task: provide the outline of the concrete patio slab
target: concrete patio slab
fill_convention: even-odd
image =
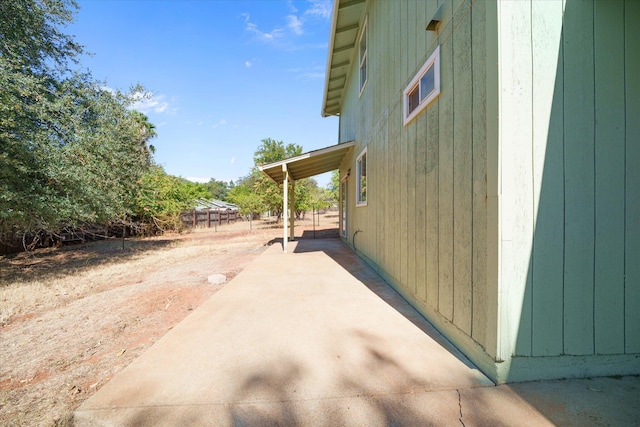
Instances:
[[[473,425],[552,425],[553,413],[540,411],[531,401],[539,403],[546,391],[494,385],[345,245],[336,238],[291,242],[288,254],[283,254],[279,243],[273,245],[235,278],[85,402],[74,414],[77,426],[241,426],[286,425],[306,426]]]

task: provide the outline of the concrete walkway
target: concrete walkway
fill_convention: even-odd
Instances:
[[[344,244],[335,238],[290,242],[288,255],[281,252],[281,244],[274,244],[234,279],[84,403],[75,413],[76,426],[296,426],[553,425],[639,425],[640,380],[636,377],[532,383],[497,387],[445,340]]]

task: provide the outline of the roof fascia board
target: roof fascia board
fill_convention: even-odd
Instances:
[[[324,155],[326,155],[339,150],[347,150],[351,148],[355,145],[355,140],[342,143],[312,151],[293,157],[276,162],[258,166],[258,170],[262,172],[274,181],[278,182],[268,171],[277,171],[278,176],[284,173],[285,169],[292,173],[292,166],[290,167],[289,165],[298,161]]]
[[[341,4],[340,3],[339,9],[345,9],[365,2],[367,0],[350,0],[352,1],[347,1]]]
[[[338,20],[341,15],[344,16],[346,9],[356,6],[360,7],[365,4],[363,12],[366,11],[366,4],[368,0],[334,0],[332,10],[332,21],[329,48],[327,55],[327,63],[325,71],[325,85],[323,95],[323,101],[321,115],[323,117],[339,115],[340,111],[339,107],[343,92],[341,87],[338,96],[338,103],[337,107],[329,104],[328,94],[330,82],[335,80],[335,76],[334,71],[346,76],[350,73],[350,69],[345,72],[337,71],[339,68],[351,66],[357,49],[357,36],[355,44],[350,44],[336,48],[336,39],[338,35],[350,31],[356,30],[360,32],[360,25],[362,17],[358,18],[358,22],[354,24],[348,24],[341,27],[337,27]],[[334,63],[333,60],[333,55],[351,51],[349,59]],[[335,100],[335,97],[330,98]]]
[[[351,147],[355,145],[355,141],[348,141],[348,142],[337,144],[331,146],[316,150],[308,152],[303,154],[279,161],[263,165],[257,167],[261,171],[275,167],[284,165],[308,158],[324,154],[330,153],[334,151],[343,149]]]
[[[339,6],[339,0],[333,0],[332,13],[332,20],[330,36],[330,40],[329,47],[327,55],[327,62],[325,70],[325,82],[323,96],[323,102],[321,114],[322,117],[327,117],[326,110],[326,94],[328,89],[330,76],[331,64],[332,59],[335,40],[335,35],[337,23],[338,14]]]

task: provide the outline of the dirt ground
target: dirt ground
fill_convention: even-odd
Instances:
[[[213,274],[224,274],[229,281],[271,244],[282,238],[282,227],[270,221],[254,221],[252,231],[246,221],[217,228],[155,238],[127,240],[123,251],[121,241],[105,241],[41,250],[34,253],[0,257],[0,426],[63,426],[72,424],[72,412],[83,402],[193,310],[225,285],[211,285],[207,278]],[[317,237],[337,236],[337,213],[320,216]],[[296,222],[296,236],[312,234],[313,225],[310,216],[304,221]]]

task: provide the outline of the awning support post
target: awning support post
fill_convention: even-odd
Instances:
[[[291,178],[291,186],[289,187],[290,195],[290,213],[289,218],[290,222],[289,226],[290,230],[290,240],[293,241],[295,240],[295,180]]]
[[[287,254],[287,244],[288,240],[287,235],[287,224],[288,202],[288,185],[289,175],[286,163],[282,165],[282,170],[284,174],[283,185],[283,208],[282,212],[283,226],[283,252]]]

